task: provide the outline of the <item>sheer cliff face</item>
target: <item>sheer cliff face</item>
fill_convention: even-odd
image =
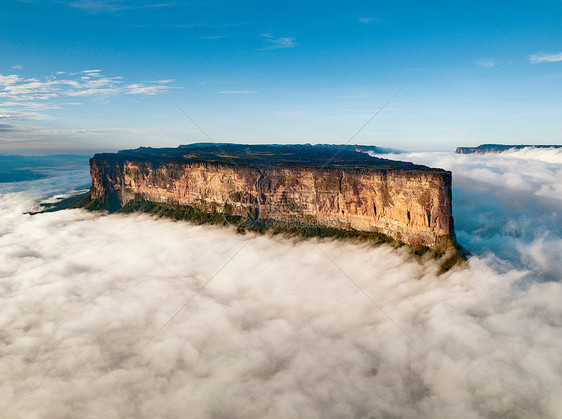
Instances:
[[[250,215],[265,219],[382,233],[408,244],[418,244],[431,247],[438,247],[442,237],[454,235],[451,211],[451,173],[443,170],[417,170],[340,167],[321,168],[292,166],[259,168],[248,166],[237,166],[209,162],[147,161],[127,159],[104,159],[102,154],[91,159],[92,188],[91,199],[113,197],[122,205],[140,195],[150,201],[193,206],[205,211],[213,211],[244,216]]]

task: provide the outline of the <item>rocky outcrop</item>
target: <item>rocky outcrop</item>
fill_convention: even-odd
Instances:
[[[437,248],[454,236],[451,202],[451,172],[408,163],[372,158],[363,153],[344,151],[335,156],[333,152],[311,146],[248,146],[223,145],[219,151],[211,148],[147,149],[132,150],[113,154],[99,154],[90,160],[92,183],[90,199],[111,200],[118,206],[140,197],[149,201],[190,206],[204,211],[277,220],[284,222],[331,227],[339,229],[382,233],[405,243]]]

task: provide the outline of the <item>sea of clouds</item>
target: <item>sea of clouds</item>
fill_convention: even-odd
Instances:
[[[394,157],[453,170],[454,215],[459,242],[473,253],[466,266],[439,276],[436,264],[414,260],[407,250],[321,240],[302,240],[245,234],[214,226],[199,226],[141,215],[105,215],[75,209],[29,216],[25,211],[36,210],[41,199],[83,188],[88,183],[88,170],[67,172],[34,181],[0,185],[0,416],[9,418],[132,417],[254,418],[441,417],[562,417],[562,222],[562,162],[556,150],[525,150],[495,155],[457,155],[450,153],[411,153]]]
[[[562,279],[562,174],[562,149],[529,149],[494,154],[487,154],[417,153],[386,155],[390,158],[406,160],[425,165],[444,168],[453,172],[453,206],[456,232],[459,242],[473,253],[482,256],[496,256],[508,261],[517,268],[533,270],[537,278],[556,280]]]

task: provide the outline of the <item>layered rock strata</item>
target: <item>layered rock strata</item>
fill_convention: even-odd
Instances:
[[[90,161],[92,181],[90,199],[113,200],[118,207],[138,198],[155,202],[191,206],[204,211],[255,217],[259,219],[381,233],[407,244],[438,248],[454,236],[451,202],[451,172],[408,163],[374,158],[362,153],[344,150],[339,152],[314,146],[254,146],[221,144],[218,148],[202,145],[172,149],[143,148],[111,154],[97,154]]]

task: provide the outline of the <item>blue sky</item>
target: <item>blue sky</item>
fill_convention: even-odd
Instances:
[[[214,140],[247,143],[345,143],[411,76],[416,76],[352,142],[412,150],[453,150],[456,146],[495,143],[562,144],[562,1],[415,2],[337,1],[309,2],[129,0],[3,0],[0,16],[0,154],[87,153],[140,146],[172,146],[206,139],[148,79],[153,78]]]

